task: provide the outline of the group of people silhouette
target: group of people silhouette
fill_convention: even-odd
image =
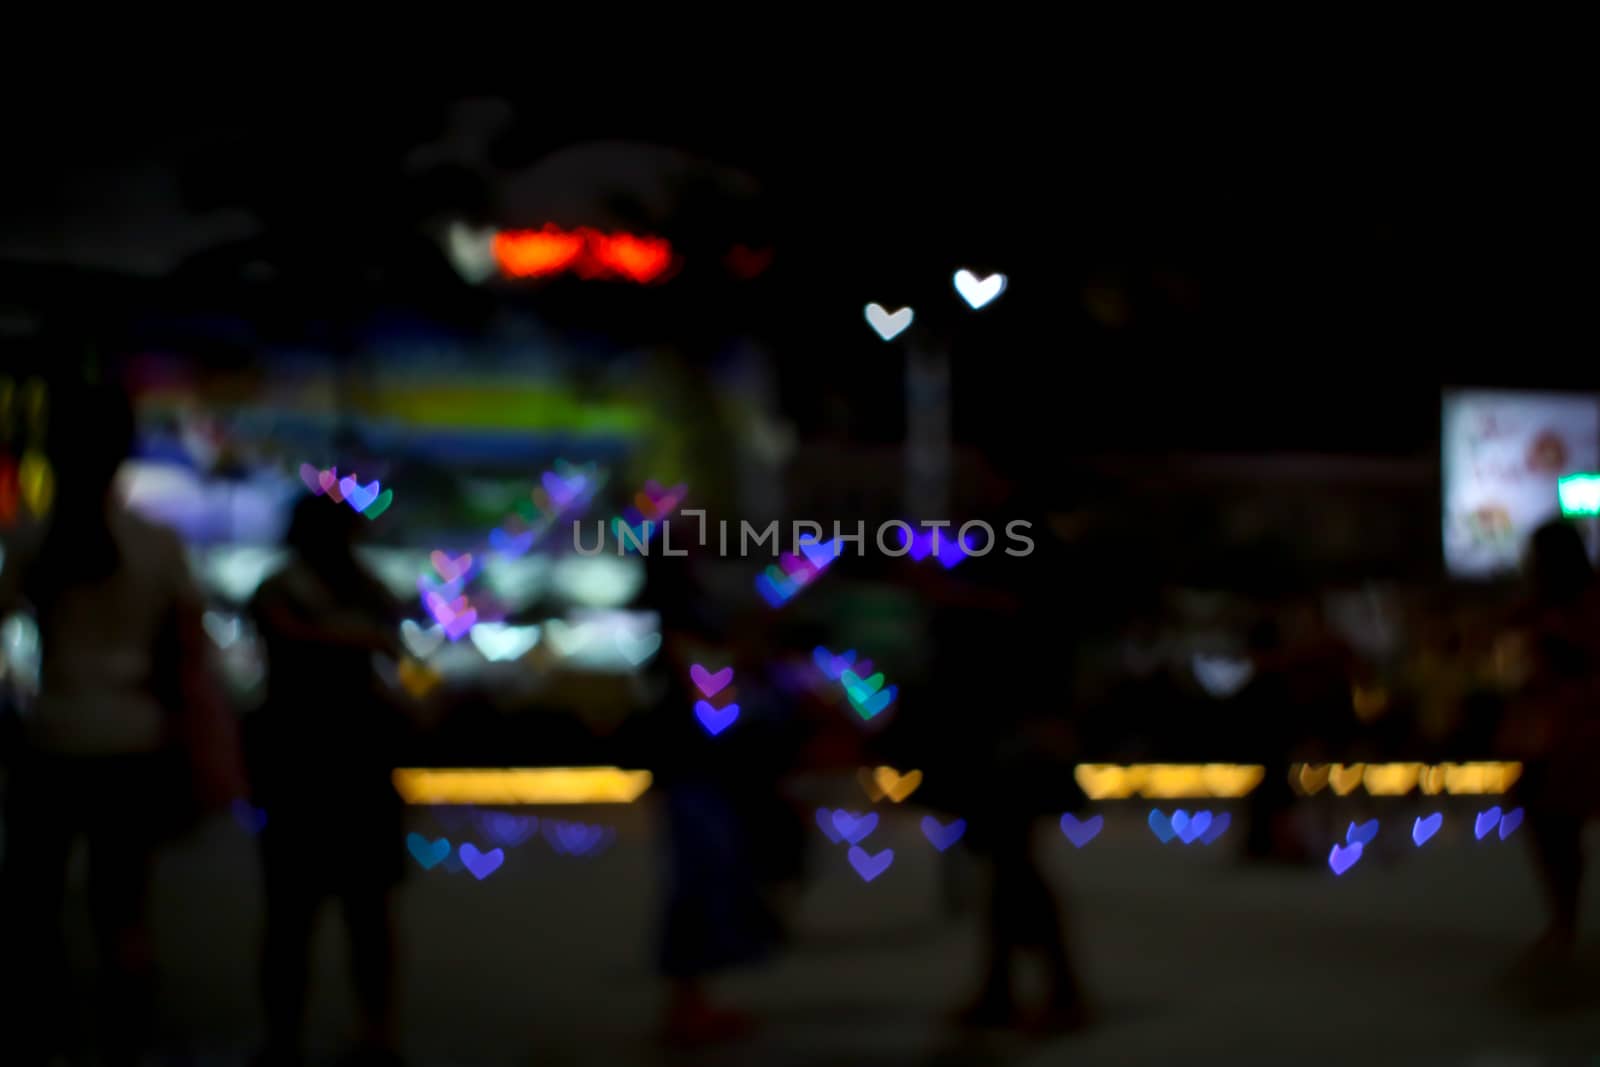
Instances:
[[[115,476],[135,437],[129,398],[115,387],[89,387],[68,400],[78,419],[53,423],[50,450],[60,489],[48,523],[11,540],[0,576],[0,617],[23,604],[36,615],[43,643],[40,696],[4,756],[6,780],[0,902],[4,967],[15,975],[7,1033],[23,1064],[48,1064],[73,1031],[61,918],[70,852],[79,837],[88,838],[90,913],[101,965],[98,1025],[105,1062],[133,1065],[156,1039],[152,944],[146,917],[152,862],[160,846],[205,814],[247,796],[266,813],[260,843],[267,912],[261,974],[267,1033],[262,1064],[300,1063],[314,920],[326,900],[340,901],[349,938],[365,1063],[398,1059],[394,891],[405,870],[402,805],[388,778],[412,725],[403,703],[386,699],[374,681],[374,655],[398,656],[402,606],[361,565],[354,551],[365,521],[349,509],[309,496],[296,507],[287,535],[288,562],[261,585],[249,606],[268,654],[266,703],[235,737],[231,709],[216,695],[200,620],[205,605],[176,534],[131,512],[116,493]],[[927,801],[969,821],[969,846],[987,861],[986,963],[963,1022],[1072,1030],[1090,1021],[1087,997],[1069,953],[1061,904],[1032,851],[1035,818],[1072,806],[1076,798],[1046,783],[1069,781],[1075,743],[1061,695],[1069,692],[1055,592],[1064,545],[1047,546],[1032,557],[992,568],[976,559],[921,589],[933,610],[931,673],[902,699],[919,709],[904,730],[884,734],[882,753],[909,752],[928,772]],[[667,1029],[671,1038],[695,1044],[743,1034],[751,1021],[711,1002],[705,980],[722,969],[759,959],[783,942],[784,927],[765,890],[800,873],[761,845],[794,741],[761,702],[782,703],[781,688],[763,682],[773,637],[756,622],[717,617],[687,563],[652,562],[647,598],[663,617],[655,709],[626,740],[657,775],[669,859],[659,968],[670,984]],[[1541,953],[1570,953],[1577,931],[1581,828],[1593,805],[1589,762],[1600,747],[1593,707],[1600,692],[1599,589],[1585,544],[1570,523],[1542,527],[1529,548],[1529,592],[1507,625],[1524,636],[1528,675],[1500,737],[1505,753],[1527,762],[1520,788],[1550,908]],[[729,760],[685,716],[687,666],[712,647],[735,661],[747,716],[780,725],[756,739],[760,758]],[[1020,1006],[1011,981],[1017,957],[1032,952],[1045,962],[1048,985],[1044,1005]],[[323,832],[328,810],[341,812],[341,833]]]

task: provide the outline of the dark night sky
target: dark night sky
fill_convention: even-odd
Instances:
[[[505,167],[524,165],[575,141],[622,137],[671,144],[757,177],[765,192],[759,207],[729,224],[777,244],[781,261],[762,315],[782,357],[839,376],[882,354],[859,318],[865,300],[918,306],[920,322],[952,346],[971,437],[1026,422],[1045,443],[1075,438],[1129,447],[1160,444],[1410,452],[1433,448],[1436,389],[1444,383],[1594,386],[1594,213],[1560,142],[1440,121],[1377,128],[1291,117],[1254,122],[1195,112],[1143,123],[1009,113],[983,124],[974,111],[779,115],[759,124],[737,113],[634,108],[613,121],[585,122],[530,98],[492,152]],[[81,248],[108,267],[140,260],[146,273],[182,252],[152,253],[158,242],[187,250],[248,226],[240,208],[277,219],[384,219],[396,202],[373,189],[396,174],[405,148],[438,136],[449,112],[442,99],[390,97],[375,103],[189,102],[180,109],[134,100],[34,114],[16,127],[17,161],[0,179],[0,263],[48,246]],[[948,274],[961,265],[1007,271],[1012,286],[978,329],[954,310]],[[211,211],[203,223],[163,223],[183,198]]]

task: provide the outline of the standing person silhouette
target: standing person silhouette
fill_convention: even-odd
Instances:
[[[23,533],[9,545],[0,579],[0,617],[25,601],[33,610],[41,633],[40,695],[24,726],[18,750],[5,754],[11,770],[5,802],[4,864],[0,869],[0,959],[10,974],[7,1039],[21,1064],[45,1064],[74,1030],[61,917],[71,847],[80,835],[87,838],[89,858],[88,898],[91,924],[102,967],[99,1018],[103,1056],[109,1064],[133,1064],[148,1050],[154,1013],[153,952],[145,914],[153,855],[163,836],[194,811],[182,745],[182,697],[196,693],[206,674],[201,595],[191,577],[179,537],[129,511],[115,491],[115,476],[134,443],[135,421],[128,395],[115,387],[97,386],[54,398],[47,447],[58,490],[46,525]],[[242,786],[238,765],[224,760],[208,770],[217,801]]]
[[[404,725],[404,715],[381,694],[373,663],[374,653],[399,657],[400,606],[356,558],[353,545],[367,520],[351,508],[326,497],[306,497],[296,506],[287,535],[290,560],[259,588],[250,606],[267,652],[267,698],[246,728],[256,802],[267,816],[261,840],[267,915],[261,973],[268,1031],[263,1064],[301,1063],[310,951],[318,912],[329,897],[340,899],[349,939],[353,977],[362,1018],[361,1055],[375,1064],[396,1061],[392,892],[403,874],[403,805],[390,780]]]
[[[1502,734],[1503,747],[1526,764],[1516,792],[1526,805],[1530,840],[1547,900],[1548,924],[1535,947],[1535,958],[1562,959],[1571,953],[1576,940],[1582,867],[1581,835],[1584,822],[1592,810],[1592,767],[1600,742],[1600,721],[1594,709],[1600,686],[1600,589],[1579,530],[1568,521],[1556,520],[1537,529],[1531,539],[1525,563],[1530,592],[1519,613],[1520,628],[1525,637],[1528,679],[1515,699]]]
[[[976,1026],[1020,1026],[1040,1033],[1078,1031],[1090,1023],[1086,995],[1069,951],[1059,899],[1039,865],[1032,834],[1039,818],[1079,806],[1083,798],[1070,778],[1073,621],[1061,598],[1068,591],[1066,547],[1048,532],[1047,504],[1015,481],[996,479],[997,507],[990,513],[992,536],[973,529],[965,547],[975,554],[947,572],[938,563],[929,568],[928,595],[934,598],[932,673],[923,692],[906,697],[928,723],[918,744],[927,774],[929,803],[944,792],[944,805],[969,822],[965,840],[988,866],[982,973],[975,997],[958,1015],[960,1023]],[[1014,965],[1027,954],[1044,964],[1047,986],[1044,1004],[1024,1009],[1014,992]],[[954,524],[941,532],[941,544],[960,535]],[[1027,545],[1010,538],[1012,532],[1026,534]]]
[[[644,602],[660,614],[663,641],[659,655],[646,672],[658,697],[630,724],[626,744],[633,764],[650,768],[661,805],[665,845],[665,891],[659,931],[658,968],[668,984],[662,1035],[671,1044],[698,1048],[746,1037],[756,1024],[746,1013],[717,1002],[707,985],[718,974],[765,959],[777,946],[779,927],[763,896],[756,844],[751,837],[751,789],[738,768],[752,756],[748,739],[756,726],[753,706],[722,734],[713,737],[696,718],[695,706],[702,694],[690,682],[691,665],[700,657],[718,656],[716,663],[735,666],[739,675],[749,676],[756,665],[733,661],[727,629],[694,568],[694,555],[682,561],[649,557]]]

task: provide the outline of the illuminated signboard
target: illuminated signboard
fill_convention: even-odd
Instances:
[[[1593,485],[1573,477],[1600,469],[1600,398],[1590,395],[1455,391],[1445,394],[1442,425],[1443,539],[1446,566],[1454,576],[1484,578],[1516,570],[1530,534],[1539,525],[1566,512],[1600,510],[1600,499],[1589,500]]]

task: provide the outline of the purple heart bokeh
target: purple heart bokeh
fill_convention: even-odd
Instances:
[[[818,542],[805,540],[800,543],[801,551],[811,565],[819,571],[827,567],[831,562],[842,554],[842,547],[837,540]]]
[[[1347,832],[1347,843],[1369,844],[1376,838],[1379,828],[1379,820],[1375,818],[1362,824],[1350,823]]]
[[[1363,845],[1358,842],[1343,848],[1336,843],[1332,848],[1329,858],[1329,865],[1336,875],[1342,875],[1360,859],[1363,851]]]
[[[300,475],[302,480],[313,493],[318,496],[322,495],[324,491],[320,481],[322,471],[309,464],[303,463],[300,468]]]
[[[968,556],[956,530],[946,527],[910,534],[897,527],[900,537],[900,544],[914,560],[920,562],[932,555],[947,569],[952,568]],[[938,540],[937,550],[934,544],[935,535]]]
[[[418,579],[417,588],[427,606],[429,596],[441,598],[446,604],[460,596],[463,583],[461,579],[445,583],[436,582],[426,574],[421,574]]]
[[[713,736],[718,736],[734,723],[738,717],[740,709],[738,703],[730,704],[720,710],[705,701],[701,700],[695,703],[695,713],[704,728]]]
[[[564,479],[552,471],[546,471],[541,478],[541,482],[557,510],[565,508],[575,500],[583,490],[587,480],[581,474],[575,475],[570,479]]]
[[[504,851],[498,847],[486,852],[480,852],[471,842],[460,845],[459,853],[462,863],[475,878],[481,881],[496,871],[504,863]]]
[[[1163,844],[1169,843],[1177,837],[1178,833],[1169,819],[1158,809],[1152,809],[1147,819],[1148,824],[1153,832]]]
[[[894,857],[894,850],[886,849],[874,856],[859,847],[852,847],[849,852],[849,861],[864,881],[870,882],[883,873],[892,864]]]
[[[844,670],[852,666],[856,659],[857,653],[853,649],[836,656],[823,646],[817,646],[813,651],[813,658],[820,670],[832,681],[837,681]]]
[[[1500,807],[1496,806],[1477,815],[1475,821],[1475,835],[1478,840],[1482,840],[1492,831],[1502,818],[1502,813]]]
[[[469,607],[459,613],[443,598],[432,592],[424,595],[424,602],[429,612],[444,631],[447,636],[453,643],[465,635],[478,620],[478,615],[475,609]]]
[[[501,845],[513,847],[523,844],[537,832],[539,821],[536,816],[522,816],[500,812],[489,811],[478,814],[477,823],[480,830],[493,841]]]
[[[1209,845],[1213,843],[1224,834],[1231,824],[1231,815],[1226,811],[1213,817],[1209,828],[1202,834],[1200,839],[1202,844]]]
[[[558,853],[571,856],[585,856],[597,851],[612,833],[609,827],[569,822],[556,822],[546,826],[545,836]]]
[[[1208,811],[1201,811],[1191,815],[1180,809],[1171,816],[1171,825],[1185,845],[1191,844],[1210,828],[1212,821],[1212,814]]]
[[[960,839],[966,828],[965,820],[958,819],[947,826],[942,825],[937,819],[930,815],[924,817],[921,822],[921,828],[924,836],[942,853]]]
[[[797,583],[804,584],[814,578],[818,571],[802,558],[789,553],[784,553],[780,556],[779,563],[785,575]]]
[[[1061,816],[1060,827],[1063,833],[1074,846],[1081,849],[1096,837],[1103,827],[1104,822],[1103,815],[1097,814],[1080,822],[1071,812]]]
[[[535,530],[529,529],[519,534],[509,534],[499,527],[494,527],[489,533],[488,540],[491,547],[497,552],[503,555],[515,557],[525,554],[531,547],[535,538]]]
[[[478,620],[477,611],[470,609],[441,624],[447,637],[453,642],[457,641],[468,632]]]
[[[1518,807],[1503,814],[1500,820],[1498,835],[1502,841],[1509,837],[1521,824],[1524,818],[1524,808]]]
[[[815,818],[817,825],[833,844],[838,844],[842,839],[833,822],[833,810],[823,808],[816,811]]]
[[[1442,812],[1437,812],[1429,816],[1417,818],[1414,823],[1412,834],[1415,845],[1420,847],[1441,829],[1443,819]]]
[[[792,591],[787,593],[779,590],[767,574],[763,573],[756,576],[755,583],[757,590],[773,609],[780,607],[792,596]]]
[[[709,671],[701,665],[697,663],[690,666],[691,678],[696,686],[705,697],[709,699],[726,687],[733,678],[734,672],[730,665],[714,673]]]
[[[557,854],[566,854],[566,843],[560,831],[565,824],[558,820],[547,818],[542,822],[540,833],[551,847]]]
[[[878,824],[878,815],[874,811],[860,816],[839,808],[832,816],[834,826],[843,839],[854,845],[863,840],[875,830]]]
[[[952,568],[962,561],[968,556],[957,535],[952,534],[947,535],[941,534],[937,557],[942,566],[948,569]]]
[[[346,502],[356,511],[362,512],[372,505],[378,494],[381,487],[376,479],[364,488],[360,487],[353,476],[341,480],[340,488]]]

